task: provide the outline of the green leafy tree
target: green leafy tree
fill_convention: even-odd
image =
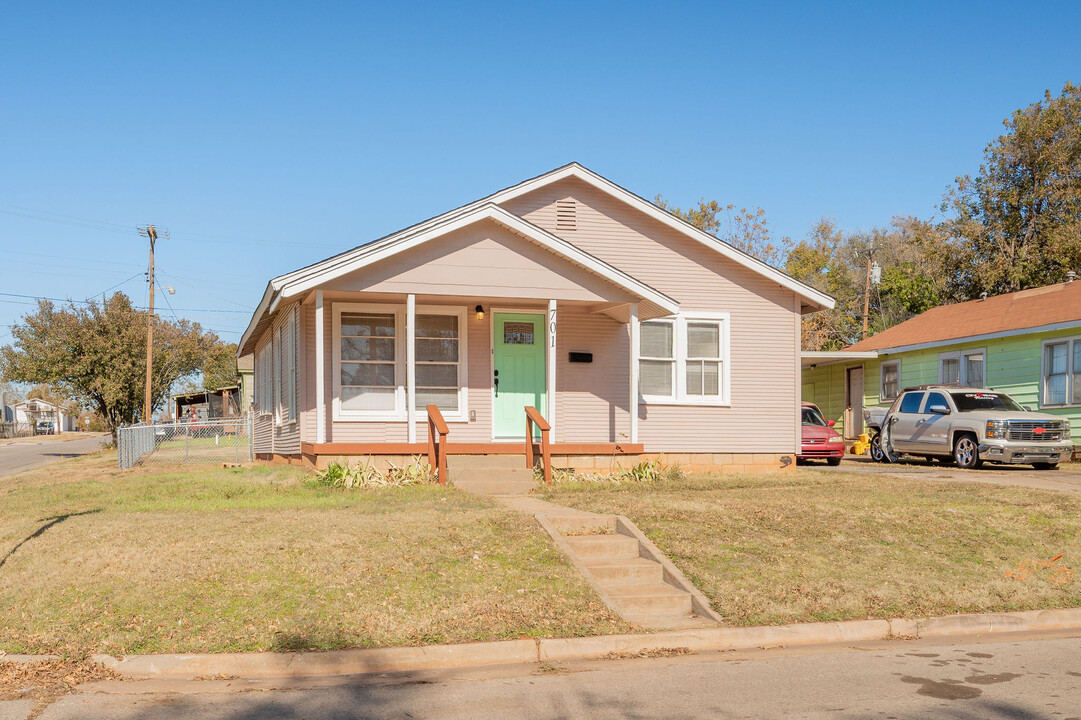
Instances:
[[[27,315],[12,330],[13,344],[0,349],[0,373],[14,381],[43,384],[85,408],[95,410],[108,430],[139,419],[143,405],[145,387],[147,312],[134,308],[126,294],[117,293],[100,304],[94,301],[78,306],[72,303],[59,308],[49,301],[39,301],[37,311]],[[161,408],[173,383],[200,373],[210,358],[220,357],[224,345],[214,333],[203,330],[199,324],[184,320],[173,322],[155,316],[154,355],[151,376],[152,409]]]
[[[805,350],[837,350],[859,340],[862,333],[862,319],[866,290],[868,252],[883,268],[881,284],[872,286],[868,300],[869,316],[868,334],[883,330],[944,301],[947,279],[943,268],[949,257],[945,236],[936,224],[912,218],[895,218],[888,228],[875,228],[866,232],[844,233],[830,220],[821,220],[804,239],[795,245],[788,254],[785,270],[794,277],[833,296],[837,302],[835,309],[816,313],[803,319],[802,342]]]
[[[685,210],[670,205],[658,194],[653,201],[656,205],[696,227],[721,239],[744,252],[775,267],[781,266],[792,243],[787,236],[776,240],[765,216],[765,211],[760,207],[738,208],[733,205],[722,205],[715,200],[708,202],[701,198],[697,207]]]
[[[943,210],[951,212],[947,228],[953,238],[955,254],[951,270],[955,295],[968,300],[985,291],[995,294],[1063,281],[1068,270],[1081,268],[1081,87],[1068,82],[1057,97],[1046,91],[1043,100],[1013,113],[1004,123],[1008,131],[988,145],[977,176],[961,176],[943,202]]]

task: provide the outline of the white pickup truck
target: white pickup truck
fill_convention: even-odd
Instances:
[[[864,411],[865,424],[872,432],[870,452],[873,459],[882,462],[894,462],[903,454],[921,456],[927,459],[952,460],[961,468],[974,468],[985,462],[1008,464],[1029,464],[1038,469],[1055,469],[1060,462],[1069,461],[1073,452],[1069,420],[1059,416],[1027,410],[1004,393],[986,389],[935,385],[925,385],[905,389],[889,408],[872,408]]]

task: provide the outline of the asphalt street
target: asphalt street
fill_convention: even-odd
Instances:
[[[0,477],[12,474],[68,458],[75,457],[99,450],[105,437],[105,434],[94,434],[89,437],[81,433],[78,439],[68,440],[63,436],[47,436],[39,438],[21,438],[13,440],[0,440]]]
[[[633,659],[372,677],[255,683],[228,679],[172,684],[149,681],[150,693],[138,682],[100,684],[55,702],[40,716],[42,720],[212,720],[345,720],[365,718],[521,719],[592,718],[872,718],[890,720],[925,718],[981,719],[990,718],[1081,720],[1081,633],[1074,631],[1032,636],[999,636],[996,642],[968,641],[956,644],[896,640],[842,647],[758,650],[650,659]]]

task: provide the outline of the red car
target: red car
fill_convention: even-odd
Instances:
[[[802,461],[810,459],[826,459],[829,465],[834,466],[839,465],[845,451],[845,445],[842,437],[833,429],[835,421],[826,421],[817,406],[812,403],[803,402],[801,407],[802,429],[801,451],[797,457],[797,461]]]

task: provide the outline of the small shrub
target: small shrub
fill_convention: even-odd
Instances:
[[[652,483],[679,480],[686,477],[685,471],[677,465],[664,465],[660,458],[645,460],[626,468],[619,468],[608,473],[578,473],[569,469],[554,469],[552,476],[553,484],[563,484],[579,482],[613,484],[638,483]],[[543,471],[537,467],[535,475],[539,483],[543,481]]]
[[[432,483],[434,477],[426,461],[415,456],[410,463],[401,467],[392,466],[386,471],[381,471],[367,460],[357,463],[352,463],[342,459],[331,462],[325,470],[315,473],[315,480],[319,484],[348,489],[399,486]]]

